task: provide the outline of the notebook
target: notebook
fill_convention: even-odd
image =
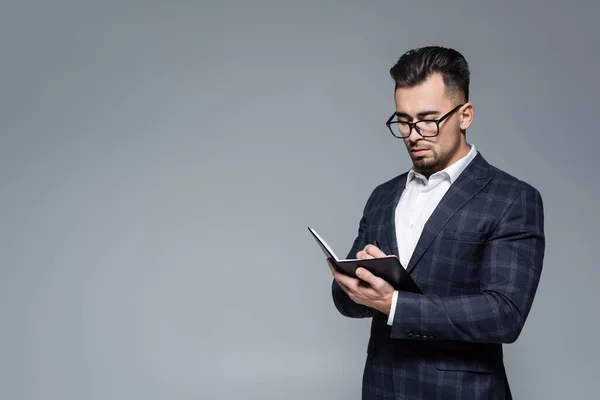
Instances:
[[[390,255],[381,258],[367,259],[362,260],[358,259],[342,259],[338,257],[330,245],[312,228],[308,226],[308,229],[326,256],[331,260],[338,271],[352,277],[357,278],[355,271],[359,267],[365,268],[375,275],[385,280],[395,289],[401,291],[405,291],[422,294],[420,289],[395,255]]]

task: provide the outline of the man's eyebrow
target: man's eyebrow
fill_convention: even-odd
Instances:
[[[435,115],[439,114],[439,111],[431,110],[428,110],[420,112],[416,115],[417,119],[422,119],[428,116]],[[412,119],[412,117],[408,114],[400,112],[396,112],[397,117],[400,118]]]

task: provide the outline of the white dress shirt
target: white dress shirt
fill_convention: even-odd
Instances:
[[[452,164],[443,170],[432,174],[429,179],[412,169],[408,173],[405,188],[395,210],[395,225],[399,256],[401,263],[406,269],[411,258],[412,254],[421,235],[425,224],[451,185],[474,158],[477,153],[474,145],[470,145],[470,151],[466,156]],[[392,325],[398,296],[398,292],[394,291],[393,295],[390,313],[388,319],[388,325]]]

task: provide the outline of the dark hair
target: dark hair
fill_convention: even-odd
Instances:
[[[469,95],[470,73],[468,63],[461,53],[453,49],[436,46],[429,46],[413,49],[408,51],[400,57],[396,64],[390,70],[390,74],[395,82],[395,89],[402,87],[411,87],[419,84],[423,82],[434,73],[441,73],[448,95],[457,95],[462,92],[465,101],[469,101]]]

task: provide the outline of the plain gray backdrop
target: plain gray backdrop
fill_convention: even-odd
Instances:
[[[466,137],[492,164],[534,185],[542,193],[546,212],[547,249],[542,278],[531,313],[518,342],[505,347],[507,372],[516,399],[586,399],[594,395],[600,369],[598,296],[598,122],[600,7],[598,1],[418,2],[386,1],[22,1],[3,1],[0,10],[1,90],[0,195],[0,398],[13,400],[196,399],[358,399],[370,320],[349,320],[336,313],[330,295],[331,276],[321,252],[305,227],[312,226],[327,239],[338,253],[345,255],[355,237],[362,209],[373,187],[411,167],[403,144],[389,134],[384,122],[394,110],[393,84],[388,71],[400,55],[410,48],[433,44],[454,47],[465,55],[471,67],[475,120]]]

